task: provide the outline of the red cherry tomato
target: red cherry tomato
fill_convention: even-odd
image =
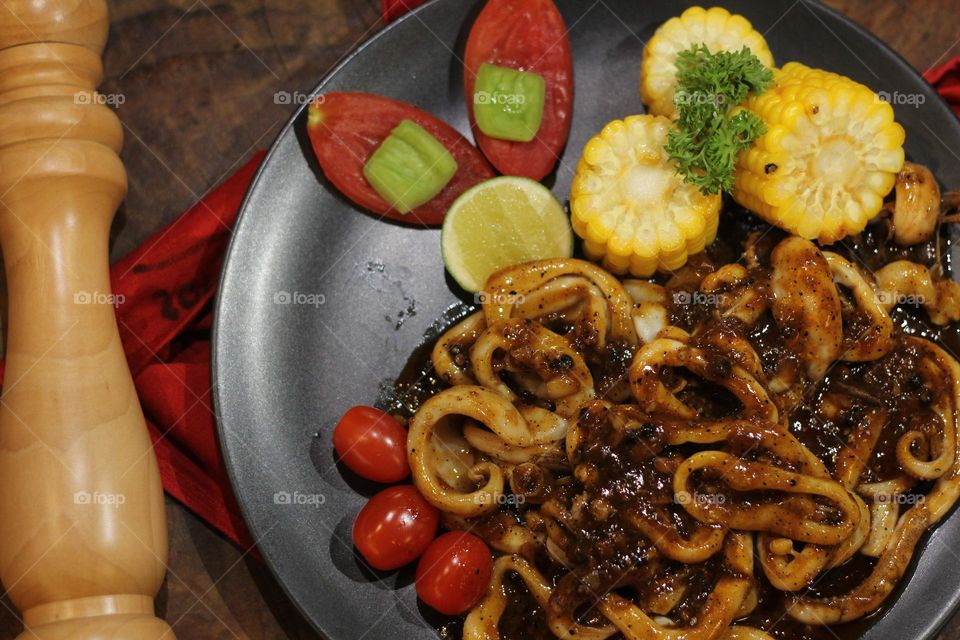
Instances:
[[[370,211],[402,222],[429,226],[440,224],[454,200],[471,187],[494,176],[494,172],[482,153],[454,129],[441,120],[414,106],[400,101],[361,92],[334,92],[323,95],[310,105],[307,131],[314,151],[326,178],[354,203]],[[457,173],[437,196],[405,215],[393,209],[367,181],[363,174],[364,166],[374,152],[403,119],[411,120],[425,129],[447,149],[458,164]]]
[[[416,571],[416,591],[422,601],[439,612],[448,615],[457,615],[467,612],[484,596],[490,582],[492,571],[492,560],[490,550],[480,538],[467,532],[453,531],[438,537],[423,554]]]
[[[362,477],[376,482],[387,483],[395,483],[407,477],[410,472],[406,449],[407,433],[403,426],[393,417],[375,408],[364,406],[356,406],[347,411],[336,426],[333,435],[333,444],[336,451],[346,466]]]
[[[572,121],[574,89],[572,53],[566,25],[553,0],[488,0],[472,27],[464,53],[465,70],[464,81],[469,116],[478,145],[490,162],[504,175],[522,176],[539,181],[553,170],[567,141]],[[473,111],[475,82],[480,66],[485,63],[534,72],[545,78],[546,90],[542,124],[534,140],[527,142],[505,141],[486,136],[477,126]]]
[[[353,526],[353,543],[369,565],[381,571],[393,570],[410,563],[420,556],[434,538],[439,522],[439,511],[424,498],[413,485],[405,485],[386,489],[372,497],[359,513]]]

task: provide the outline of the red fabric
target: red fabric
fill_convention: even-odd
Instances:
[[[210,336],[212,305],[225,252],[241,201],[265,153],[257,152],[244,167],[111,268],[111,283],[118,300],[117,317],[121,336],[154,445],[165,491],[245,549],[254,546],[233,497],[220,455],[211,405]]]
[[[225,252],[238,208],[265,153],[257,152],[247,164],[188,211],[149,238],[141,247],[111,267],[113,291],[122,302],[116,309],[121,335],[155,447],[165,490],[222,533],[247,549],[254,544],[242,521],[225,472],[216,439],[210,394],[210,348],[211,302],[216,289]],[[960,113],[960,57],[924,74]],[[419,4],[416,0],[384,0],[385,18],[392,19],[399,6]]]
[[[924,73],[924,78],[933,85],[951,106],[956,114],[960,117],[960,56],[957,56],[941,66],[935,67]]]
[[[401,16],[410,10],[424,3],[425,0],[381,0],[382,11],[384,19],[388,23]]]

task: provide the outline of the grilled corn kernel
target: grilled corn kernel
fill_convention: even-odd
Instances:
[[[571,210],[574,230],[584,241],[584,250],[589,258],[602,262],[607,269],[619,274],[628,273],[641,277],[652,275],[657,269],[674,270],[686,263],[689,255],[703,250],[716,236],[721,200],[720,195],[703,195],[697,187],[684,182],[664,149],[672,123],[666,117],[642,115],[611,122],[586,145],[571,188]]]
[[[755,212],[770,223],[803,237],[830,243],[861,231],[882,207],[883,199],[894,186],[896,175],[904,163],[904,130],[895,120],[892,108],[867,87],[841,75],[790,62],[775,73],[774,85],[760,96],[750,97],[744,106],[765,121],[768,131],[740,156],[736,171],[733,195],[737,202]]]
[[[701,7],[691,7],[678,17],[671,18],[657,30],[644,49],[641,73],[641,96],[650,114],[674,117],[675,113],[674,99],[677,82],[675,62],[678,54],[694,45],[705,44],[712,54],[721,51],[736,52],[747,46],[765,66],[772,68],[774,63],[773,57],[762,35],[742,16],[734,14],[720,7],[714,7],[706,10]]]

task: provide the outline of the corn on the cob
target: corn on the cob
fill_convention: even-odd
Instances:
[[[641,115],[611,122],[586,145],[571,188],[571,210],[574,230],[584,241],[585,252],[590,259],[601,260],[607,269],[619,274],[628,272],[639,277],[651,276],[657,269],[674,270],[683,265],[691,254],[703,251],[716,235],[722,198],[718,195],[703,195],[697,187],[684,182],[664,149],[671,123],[669,119],[659,116]]]
[[[773,224],[805,238],[831,243],[862,230],[870,219],[878,213],[904,162],[904,129],[895,122],[892,108],[867,87],[844,76],[790,62],[775,73],[774,86],[760,96],[750,97],[744,105],[766,122],[768,132],[756,140],[752,147],[739,156],[733,193],[735,200]]]
[[[671,18],[657,30],[644,49],[641,73],[641,96],[651,114],[671,117],[675,115],[674,99],[677,82],[675,61],[678,54],[694,45],[705,44],[712,54],[721,51],[738,52],[746,45],[765,66],[772,68],[774,63],[773,57],[762,35],[754,29],[749,21],[720,7],[714,7],[706,10],[701,7],[691,7],[678,17]]]

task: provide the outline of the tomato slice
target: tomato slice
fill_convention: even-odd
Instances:
[[[472,27],[465,50],[465,91],[471,123],[478,145],[497,170],[506,175],[522,176],[539,181],[553,170],[567,141],[571,124],[574,92],[571,48],[564,21],[552,0],[489,0]],[[531,142],[518,142],[495,139],[487,136],[477,127],[473,112],[473,97],[476,76],[483,62],[538,73],[544,78],[546,86],[543,120],[536,137]]]
[[[439,225],[453,201],[467,189],[494,176],[494,172],[482,154],[465,138],[443,121],[407,103],[371,94],[356,92],[336,92],[323,95],[310,105],[308,132],[314,152],[327,179],[356,204],[374,213],[407,223],[426,225]],[[404,119],[411,120],[425,129],[446,147],[458,164],[457,172],[440,193],[428,202],[406,214],[398,213],[376,192],[363,175],[363,169],[368,159],[387,136]]]

